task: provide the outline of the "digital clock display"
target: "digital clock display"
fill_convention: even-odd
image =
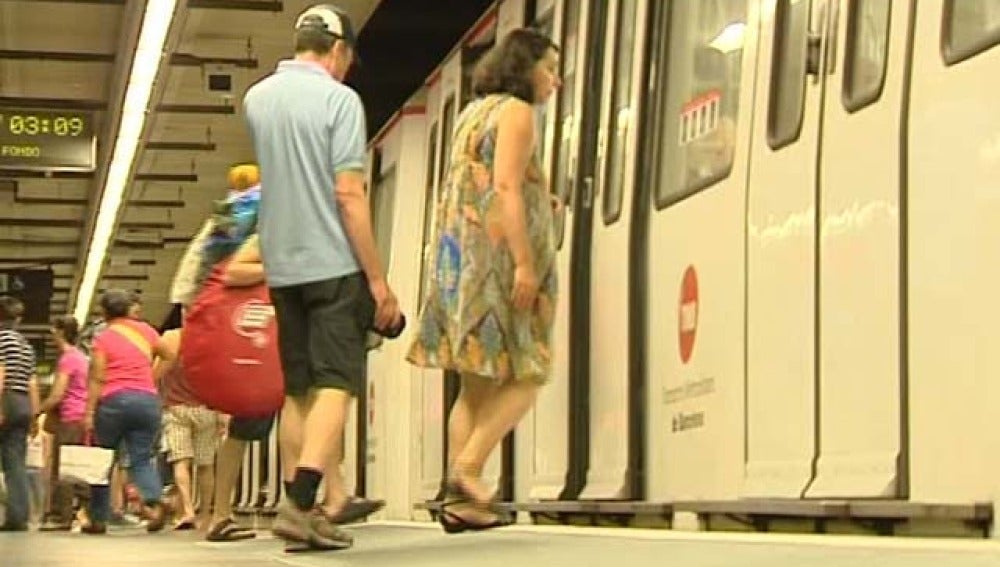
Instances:
[[[51,117],[32,114],[13,114],[5,117],[4,125],[10,135],[34,136],[51,134],[57,136],[67,136],[78,137],[84,134],[85,118],[78,116],[61,116]]]
[[[96,145],[92,114],[83,112],[16,109],[0,108],[0,169],[18,169],[52,171],[92,171],[95,166]]]

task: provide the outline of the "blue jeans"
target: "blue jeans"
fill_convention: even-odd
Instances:
[[[97,443],[101,448],[118,449],[123,440],[130,458],[129,475],[147,506],[160,503],[162,495],[162,481],[152,459],[156,452],[155,446],[161,424],[162,408],[159,397],[151,393],[125,391],[117,393],[100,401],[95,416],[95,434]],[[97,523],[106,523],[110,515],[110,487],[106,486],[92,486],[89,513],[91,520]]]
[[[26,467],[27,436],[31,420],[30,402],[27,394],[5,391],[0,398],[3,409],[4,420],[0,428],[0,457],[8,493],[8,503],[6,511],[5,525],[19,527],[27,525],[29,513],[29,484]]]

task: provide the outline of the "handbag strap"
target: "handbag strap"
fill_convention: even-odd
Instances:
[[[148,341],[137,331],[131,327],[124,324],[116,323],[109,326],[107,330],[113,330],[132,344],[149,360],[152,360],[152,348]]]

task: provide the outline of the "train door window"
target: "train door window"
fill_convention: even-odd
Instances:
[[[422,257],[420,278],[418,285],[418,300],[423,301],[426,274],[426,267],[431,255],[431,247],[430,240],[433,234],[433,221],[437,204],[434,193],[434,168],[436,161],[437,140],[438,136],[437,123],[434,123],[431,127],[427,146],[426,179],[422,243],[421,253]]]
[[[886,76],[888,53],[888,41],[890,30],[891,0],[852,0],[849,5],[843,91],[843,102],[846,109],[853,112],[877,101],[881,96]]]
[[[564,5],[562,53],[560,58],[563,66],[563,85],[560,92],[559,109],[559,137],[553,191],[561,200],[569,206],[576,177],[576,162],[570,157],[575,155],[576,151],[573,147],[573,139],[576,99],[576,70],[577,44],[579,36],[581,2],[577,0],[567,0]],[[555,233],[558,249],[562,248],[566,226],[566,214],[565,207],[560,209],[555,220]]]
[[[494,46],[494,42],[490,42],[464,47],[462,53],[461,86],[460,85],[461,97],[461,107],[464,108],[474,97],[472,86],[473,78],[476,68],[481,60]]]
[[[442,138],[441,153],[439,157],[438,186],[438,191],[437,200],[439,200],[444,191],[443,185],[449,178],[446,168],[450,167],[451,156],[450,156],[453,134],[455,102],[455,95],[451,95],[445,102],[441,121],[441,134]]]
[[[376,243],[382,265],[388,268],[391,257],[391,250],[392,228],[394,212],[396,165],[393,165],[390,170],[379,176],[373,192],[372,200],[373,220]]]
[[[768,141],[771,148],[777,150],[797,140],[801,129],[804,113],[806,70],[807,66],[811,1],[803,0],[778,0],[775,13],[775,28],[770,95],[768,114]]]
[[[950,65],[974,56],[1000,43],[1000,0],[946,0],[944,8],[943,53],[945,61]]]
[[[471,57],[465,54],[472,52],[476,48],[465,48],[462,59],[460,87],[460,95],[461,107],[465,107],[473,98],[472,89],[472,80],[478,57]]]
[[[661,13],[661,17],[667,18],[666,53],[660,56],[659,85],[655,92],[663,93],[660,105],[659,180],[657,184],[656,203],[659,209],[725,179],[731,170],[734,156],[735,132],[738,115],[747,4],[746,0],[678,0],[669,3]]]
[[[540,106],[536,111],[536,131],[538,132],[536,146],[536,150],[541,160],[544,155],[544,149],[543,145],[546,139],[547,129],[547,121],[545,115],[545,107]],[[552,37],[554,24],[553,15],[550,11],[535,23],[534,27],[547,37]],[[555,191],[555,187],[550,189]]]
[[[623,191],[626,183],[625,174],[628,155],[626,155],[628,135],[632,121],[632,77],[636,28],[637,0],[620,0],[619,4],[618,25],[615,42],[615,74],[613,88],[611,121],[609,136],[607,174],[603,202],[603,219],[606,225],[613,223],[620,217],[623,200]]]

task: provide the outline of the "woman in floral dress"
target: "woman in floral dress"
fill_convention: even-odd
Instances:
[[[553,207],[539,158],[534,106],[544,104],[560,85],[558,49],[547,36],[530,29],[517,29],[507,36],[479,63],[473,78],[474,98],[457,119],[448,168],[437,209],[431,256],[423,273],[429,274],[416,337],[406,358],[415,365],[454,371],[461,374],[461,390],[449,416],[448,490],[458,500],[440,515],[442,524],[449,533],[505,525],[488,509],[492,495],[480,479],[485,462],[494,449],[534,403],[539,387],[549,379],[551,362],[551,331],[556,302],[557,279],[553,233]]]

